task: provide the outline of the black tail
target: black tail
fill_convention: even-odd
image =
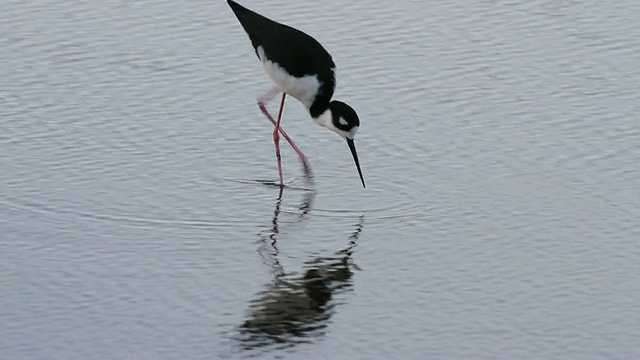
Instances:
[[[226,0],[242,26],[246,32],[248,34],[254,48],[260,46],[262,42],[261,39],[265,29],[266,29],[281,25],[276,22],[246,8],[232,0]]]

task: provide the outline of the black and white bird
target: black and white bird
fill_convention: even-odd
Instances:
[[[302,103],[316,123],[331,130],[345,139],[354,159],[363,187],[365,183],[361,171],[354,141],[355,136],[360,124],[358,116],[353,108],[341,101],[331,100],[336,84],[334,61],[331,56],[317,40],[301,31],[277,22],[252,11],[231,0],[226,0],[249,37],[257,55],[269,76],[277,86],[258,99],[259,108],[275,126],[273,134],[280,179],[280,187],[284,186],[279,143],[280,132],[298,154],[305,168],[309,168],[307,158],[280,126],[280,122],[286,95],[290,95]],[[266,102],[282,92],[279,111],[275,121],[266,108]]]

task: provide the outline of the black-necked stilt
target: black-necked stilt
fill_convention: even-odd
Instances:
[[[359,119],[354,109],[341,101],[331,100],[336,84],[334,63],[331,56],[320,43],[310,36],[296,29],[269,19],[246,8],[231,0],[227,1],[249,37],[257,55],[276,87],[258,99],[259,108],[275,126],[273,134],[281,186],[284,186],[279,144],[279,131],[299,155],[304,165],[308,167],[308,160],[305,156],[281,127],[280,123],[286,95],[293,96],[305,106],[316,123],[333,131],[345,139],[352,153],[363,187],[365,183],[361,171],[354,141],[355,136],[360,124]],[[281,92],[282,94],[278,115],[276,121],[268,112],[264,104]]]

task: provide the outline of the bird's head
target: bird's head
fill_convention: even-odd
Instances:
[[[333,131],[345,139],[351,152],[359,174],[363,187],[366,187],[359,163],[358,157],[354,141],[355,136],[359,128],[360,122],[357,114],[353,108],[344,102],[335,100],[330,102],[328,110],[315,120],[321,125]]]

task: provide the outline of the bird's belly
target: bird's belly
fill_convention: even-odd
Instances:
[[[267,73],[272,80],[282,91],[298,100],[307,108],[311,107],[321,84],[316,75],[306,75],[302,77],[296,77],[291,75],[277,63],[261,58],[263,65]]]

